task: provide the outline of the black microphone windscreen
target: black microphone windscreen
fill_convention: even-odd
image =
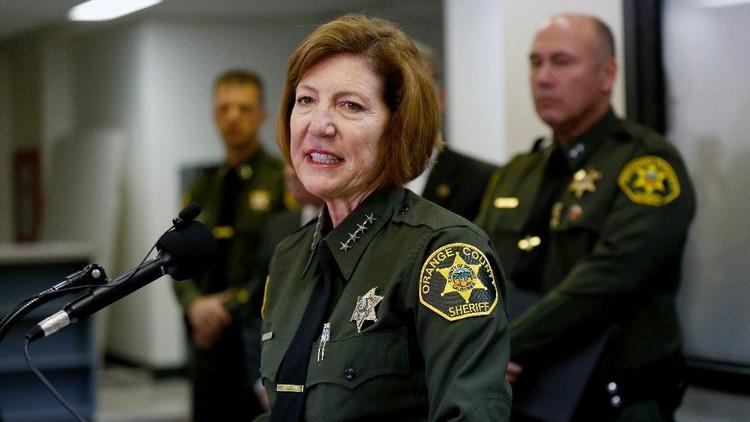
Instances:
[[[166,267],[167,273],[177,280],[197,277],[210,268],[214,261],[217,253],[217,247],[216,242],[210,230],[200,222],[192,221],[181,230],[174,230],[164,234],[157,243],[157,249],[169,257]]]

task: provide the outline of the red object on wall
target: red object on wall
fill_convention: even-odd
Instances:
[[[42,206],[42,194],[40,160],[40,154],[38,149],[29,149],[16,152],[13,159],[13,188],[14,194],[13,217],[15,240],[19,242],[26,242],[38,240],[40,234]]]

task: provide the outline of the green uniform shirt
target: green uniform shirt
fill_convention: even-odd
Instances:
[[[613,350],[612,369],[616,372],[631,371],[679,351],[681,343],[675,309],[675,298],[680,277],[682,254],[688,227],[694,213],[694,197],[693,188],[683,162],[675,148],[654,131],[618,119],[611,111],[599,122],[564,149],[572,176],[570,182],[559,194],[549,216],[549,239],[539,269],[541,276],[532,286],[525,285],[526,280],[509,280],[521,288],[532,288],[544,294],[543,298],[510,325],[512,347],[511,360],[526,364],[544,356],[554,356],[557,348],[590,338],[612,323],[622,328]],[[538,192],[547,162],[554,145],[515,157],[494,174],[477,221],[478,225],[489,234],[507,274],[512,274],[520,256],[539,246],[539,239],[522,232]]]
[[[313,344],[307,373],[305,419],[316,421],[373,420],[449,420],[502,421],[509,418],[511,391],[504,377],[509,352],[502,272],[486,235],[468,221],[404,189],[392,189],[373,193],[325,237],[320,236],[318,224],[311,223],[294,233],[280,244],[273,259],[267,284],[264,314],[261,374],[272,405],[277,393],[276,377],[278,369],[303,315],[319,273],[315,243],[325,241],[333,254],[338,270],[334,277],[335,300],[329,315],[330,336],[323,346],[319,340]]]
[[[234,226],[216,226],[221,203],[222,183],[229,169],[226,164],[206,170],[193,184],[189,191],[185,202],[196,201],[201,205],[202,211],[197,219],[212,229],[215,239],[229,239],[226,276],[228,286],[237,289],[234,299],[227,302],[226,307],[234,315],[248,301],[247,286],[254,272],[263,226],[270,213],[283,207],[283,191],[284,187],[283,164],[260,148],[248,161],[236,168],[241,184],[238,191],[237,209]],[[215,286],[211,286],[210,271],[198,279],[181,281],[172,283],[181,305],[185,310],[193,300],[205,294],[215,292]]]

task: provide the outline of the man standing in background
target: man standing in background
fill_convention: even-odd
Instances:
[[[241,70],[232,70],[221,75],[214,84],[214,117],[225,147],[225,160],[221,165],[205,169],[189,189],[185,202],[196,201],[204,209],[198,219],[211,228],[218,245],[218,254],[214,266],[202,278],[174,283],[174,288],[186,319],[189,339],[189,370],[192,383],[192,411],[194,421],[250,420],[262,411],[261,406],[250,386],[246,376],[242,335],[242,327],[244,318],[260,318],[260,315],[244,315],[249,300],[248,285],[256,265],[261,230],[269,214],[283,206],[283,163],[264,152],[258,137],[259,129],[267,118],[263,104],[263,87],[260,78],[253,73]]]
[[[538,141],[530,153],[518,155],[494,174],[476,223],[490,235],[512,285],[541,294],[541,299],[510,323],[512,358],[505,376],[512,382],[570,348],[589,342],[610,326],[619,326],[619,334],[613,341],[603,379],[590,382],[577,411],[575,420],[609,420],[648,421],[671,420],[684,390],[681,380],[681,341],[675,307],[684,244],[695,207],[693,188],[679,152],[658,133],[616,117],[609,102],[617,69],[611,30],[598,18],[574,14],[554,16],[537,32],[530,54],[530,81],[537,114],[553,130],[550,142]]]

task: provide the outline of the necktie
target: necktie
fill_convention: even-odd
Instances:
[[[320,267],[320,274],[302,318],[283,360],[277,376],[277,385],[287,385],[304,386],[306,381],[308,365],[314,340],[321,331],[321,328],[331,303],[333,288],[333,276],[335,269],[335,262],[329,248],[323,240],[318,243],[318,252]],[[276,399],[271,412],[271,422],[279,422],[302,421],[306,394],[306,390],[300,391],[277,391]]]
[[[531,250],[522,252],[511,274],[512,278],[520,287],[533,289],[541,287],[544,271],[544,257],[549,238],[549,223],[554,202],[559,198],[562,191],[570,178],[570,174],[565,156],[561,148],[554,148],[549,158],[537,196],[527,221],[523,229],[522,235],[536,236],[540,237],[540,245]]]
[[[238,200],[238,194],[240,186],[240,180],[235,169],[231,167],[228,171],[223,181],[222,188],[220,206],[217,217],[216,226],[221,226],[234,227]],[[229,282],[227,276],[227,272],[229,253],[229,248],[232,238],[227,238],[217,239],[217,256],[211,272],[211,282],[209,287],[207,293],[212,293],[222,291],[229,287]]]

